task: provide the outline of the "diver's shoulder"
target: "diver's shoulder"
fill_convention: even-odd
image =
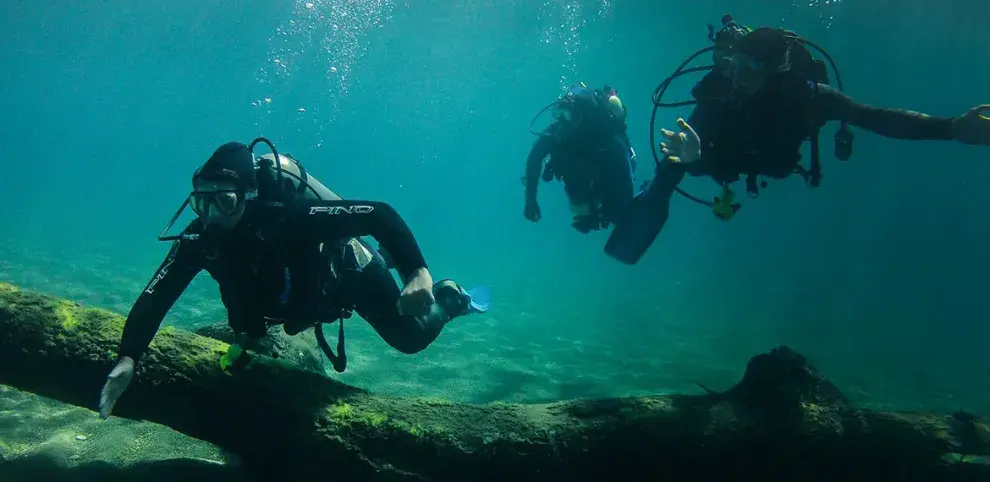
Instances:
[[[832,111],[836,109],[844,108],[854,103],[853,99],[835,86],[818,82],[808,82],[812,87],[812,98],[815,106],[819,109],[823,109],[826,111]]]

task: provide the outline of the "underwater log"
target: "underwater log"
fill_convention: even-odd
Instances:
[[[224,448],[245,461],[257,480],[421,481],[669,481],[732,480],[789,481],[879,480],[952,482],[990,480],[990,437],[989,418],[967,413],[920,413],[872,411],[855,407],[800,354],[784,346],[751,358],[740,382],[724,392],[570,401],[546,404],[508,404],[470,405],[439,400],[380,396],[258,354],[233,376],[222,371],[217,361],[229,345],[170,326],[160,331],[139,366],[136,378],[115,407],[114,416],[153,421]],[[0,383],[75,405],[95,409],[101,387],[115,360],[124,318],[118,314],[0,283]]]

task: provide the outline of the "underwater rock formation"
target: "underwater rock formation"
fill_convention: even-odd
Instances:
[[[291,365],[322,374],[326,373],[323,362],[323,355],[319,350],[317,340],[311,328],[294,336],[287,335],[281,328],[276,327],[269,330],[266,336],[252,341],[246,348],[252,353],[258,353],[272,358],[279,359]],[[193,332],[199,335],[230,343],[234,342],[234,333],[226,322],[220,322],[198,328]]]
[[[188,480],[208,480],[212,482],[241,482],[247,471],[237,459],[208,443],[191,438],[159,424],[114,418],[105,422],[94,412],[5,386],[0,385],[0,480],[7,482],[59,481],[63,482],[139,480],[145,482]]]
[[[521,482],[757,480],[762,481],[990,481],[990,466],[978,463],[978,456],[990,454],[990,430],[987,419],[968,414],[878,412],[856,408],[799,354],[783,346],[752,358],[741,381],[726,392],[563,402],[527,405],[509,404],[473,405],[380,396],[260,355],[232,376],[220,371],[217,361],[228,345],[175,328],[162,329],[139,367],[137,378],[116,406],[114,416],[151,420],[225,448],[242,458],[258,480],[432,481]],[[124,318],[104,310],[81,308],[74,303],[0,284],[0,382],[91,409],[114,359]]]

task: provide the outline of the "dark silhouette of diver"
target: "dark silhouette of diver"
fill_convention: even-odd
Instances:
[[[555,179],[563,181],[572,216],[572,227],[583,233],[606,228],[618,218],[634,195],[633,174],[635,167],[635,155],[626,133],[626,110],[615,90],[607,86],[594,92],[582,83],[574,86],[566,93],[538,113],[531,124],[531,132],[539,136],[529,152],[523,179],[525,190],[524,217],[536,223],[542,216],[537,197],[539,179],[549,182]],[[541,132],[532,131],[532,124],[545,112],[552,109],[555,120]]]

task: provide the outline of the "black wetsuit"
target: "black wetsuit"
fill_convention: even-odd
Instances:
[[[793,173],[801,158],[799,150],[813,129],[831,121],[842,121],[889,138],[916,140],[952,140],[952,118],[930,116],[912,111],[880,108],[858,103],[842,92],[827,85],[785,78],[773,79],[751,98],[743,102],[731,95],[731,81],[714,72],[706,75],[693,89],[692,95],[699,101],[687,122],[698,133],[701,143],[701,160],[685,165],[663,161],[658,166],[655,178],[649,190],[641,194],[651,197],[650,202],[661,205],[654,212],[661,218],[655,227],[658,233],[669,214],[669,202],[675,188],[687,173],[693,176],[709,176],[720,182],[733,182],[742,174],[781,178]]]
[[[555,122],[549,126],[534,144],[528,156],[526,166],[526,198],[528,203],[535,202],[544,159],[550,157],[548,168],[550,174],[563,181],[566,194],[571,204],[587,204],[599,210],[591,214],[599,221],[614,222],[634,196],[633,174],[634,170],[630,143],[624,130],[620,132],[610,132],[606,129],[582,128],[578,132],[562,133],[562,124]],[[574,226],[580,230],[588,232],[579,225]]]
[[[206,230],[197,219],[182,233],[196,238],[175,241],[171,251],[130,311],[123,332],[119,353],[137,360],[147,349],[167,312],[200,270],[206,270],[217,281],[230,325],[235,331],[255,337],[262,336],[271,324],[284,323],[298,332],[316,322],[336,320],[342,310],[353,309],[372,326],[389,345],[404,353],[414,353],[423,349],[436,339],[446,322],[444,318],[427,321],[398,314],[396,306],[400,290],[381,257],[365,244],[367,252],[355,254],[353,238],[372,235],[391,256],[403,280],[427,265],[417,243],[406,224],[392,207],[385,203],[366,201],[305,201],[291,209],[282,207],[249,206],[244,218],[230,231]],[[369,253],[375,257],[359,271],[345,259],[365,256]]]

